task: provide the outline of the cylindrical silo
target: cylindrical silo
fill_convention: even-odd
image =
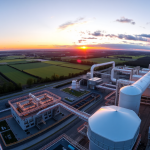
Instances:
[[[133,147],[137,139],[139,133],[141,120],[138,116],[134,111],[116,106],[105,106],[103,107],[102,107],[96,112],[88,119],[88,130],[87,134],[90,141],[89,146],[89,150],[132,150]]]
[[[76,89],[76,83],[77,81],[76,80],[72,80],[72,89]]]
[[[120,89],[119,100],[119,104],[118,106],[125,108],[130,109],[134,111],[138,114],[139,112],[139,110],[141,98],[142,91],[137,87],[133,86],[126,86]]]

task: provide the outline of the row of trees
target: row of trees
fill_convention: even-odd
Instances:
[[[94,62],[88,61],[84,61],[76,59],[72,59],[72,60],[67,61],[71,63],[80,64],[78,63],[85,65],[90,65],[90,66],[96,63]]]
[[[144,67],[148,68],[148,67],[150,63],[150,57],[144,57],[140,58],[134,61],[125,62],[126,65],[131,66],[137,66]]]
[[[20,83],[16,85],[11,82],[7,83],[5,83],[1,85],[0,86],[0,94],[2,94],[15,91],[18,90],[16,91],[21,90],[22,90],[22,85]]]
[[[35,80],[36,79],[30,78],[28,79],[27,82],[28,87],[31,87],[33,84],[38,83],[44,83],[56,81],[67,79],[78,76],[79,75],[85,74],[87,71],[83,71],[79,73],[69,73],[68,76],[63,76],[65,75],[58,76],[60,75],[55,74],[50,77],[43,78]]]

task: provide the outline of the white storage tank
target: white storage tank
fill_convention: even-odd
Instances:
[[[137,87],[130,85],[131,86],[126,86],[120,89],[119,98],[119,104],[118,106],[125,108],[130,109],[137,113],[138,115],[139,111],[139,110],[141,98],[142,91]]]
[[[86,75],[86,77],[90,79],[91,77],[91,72],[88,72]]]
[[[72,89],[76,89],[76,85],[77,81],[76,80],[72,80]]]
[[[140,119],[134,111],[116,106],[106,106],[102,107],[89,118],[88,123],[89,125],[87,134],[90,141],[89,150],[132,150],[133,147],[137,139],[139,133],[141,120]]]

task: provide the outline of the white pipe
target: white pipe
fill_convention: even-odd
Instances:
[[[104,85],[114,87],[116,88],[116,85],[115,85],[104,83]]]
[[[134,111],[138,114],[139,112],[140,103],[141,99],[141,96],[143,93],[147,88],[150,84],[150,71],[142,77],[130,86],[126,86],[120,89],[119,102],[119,106],[122,107],[133,110]]]
[[[90,115],[84,112],[82,112],[76,109],[70,107],[72,106],[69,106],[69,108],[66,104],[60,103],[56,103],[58,104],[53,105],[38,112],[36,115],[38,115],[43,112],[47,110],[52,109],[56,107],[59,107],[60,106],[64,108],[70,112],[80,117],[80,118],[85,120],[88,121],[88,119],[90,116]]]
[[[142,71],[150,71],[150,69],[148,68],[142,68]]]
[[[113,91],[116,91],[116,89],[111,88],[99,85],[98,85],[95,87],[105,89]]]
[[[141,94],[143,93],[150,84],[150,71],[146,74],[133,84],[131,85],[134,86],[140,89],[142,93]]]
[[[139,70],[139,75],[145,75],[145,74],[149,72],[144,70],[144,71]]]
[[[37,106],[40,104],[38,102],[41,100],[32,94],[30,93],[29,92],[29,96],[32,97],[35,102],[36,102]]]
[[[116,79],[114,77],[114,71],[127,72],[128,72],[128,73],[132,71],[133,70],[129,70],[123,69],[113,68],[111,71],[111,80],[112,82],[116,82]]]
[[[98,64],[96,64],[92,65],[91,70],[91,78],[93,78],[93,72],[95,67],[98,67],[107,65],[112,64],[113,69],[115,66],[115,62],[113,61],[104,63]]]
[[[6,109],[2,110],[1,109],[0,113],[3,112],[11,110],[11,108]]]

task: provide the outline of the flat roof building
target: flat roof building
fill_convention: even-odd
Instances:
[[[11,107],[11,112],[14,118],[23,130],[25,130],[32,127],[36,125],[39,128],[38,124],[42,122],[44,123],[47,120],[51,118],[55,115],[56,115],[61,112],[60,111],[59,107],[50,110],[44,111],[38,115],[36,114],[40,111],[48,107],[58,103],[61,99],[62,98],[48,91],[44,90],[36,93],[31,94],[31,92],[29,95],[15,99],[9,101],[9,103]]]

